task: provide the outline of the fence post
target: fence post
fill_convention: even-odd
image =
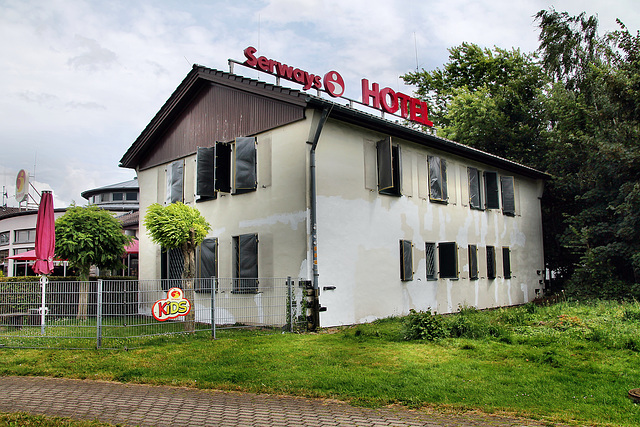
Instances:
[[[287,282],[288,296],[289,296],[288,300],[289,318],[289,331],[293,333],[294,327],[293,306],[292,282],[291,276],[287,276]]]
[[[211,289],[210,287],[211,293],[211,319],[212,337],[215,341],[216,338],[215,311],[215,296],[217,289],[216,283],[218,279],[216,278],[211,278],[210,281]]]
[[[102,302],[103,284],[102,279],[98,279],[97,284],[97,302],[96,315],[97,343],[96,345],[99,350],[101,348],[102,338],[102,308],[103,300]]]

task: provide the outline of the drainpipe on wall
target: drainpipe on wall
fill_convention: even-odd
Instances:
[[[310,159],[310,206],[311,234],[311,242],[313,254],[313,262],[312,266],[313,274],[313,287],[316,292],[319,288],[318,279],[319,275],[318,271],[317,254],[317,211],[316,188],[316,162],[315,157],[317,144],[324,125],[332,108],[333,107],[325,106],[322,112],[320,120],[317,126],[314,138],[311,142]]]

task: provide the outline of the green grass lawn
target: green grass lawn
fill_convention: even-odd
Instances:
[[[640,426],[640,407],[627,397],[628,390],[640,387],[640,303],[597,302],[593,303],[563,303],[545,307],[531,305],[480,312],[472,309],[463,309],[458,314],[442,317],[421,317],[432,321],[416,327],[433,329],[442,337],[435,340],[405,340],[407,319],[384,319],[370,324],[326,330],[316,334],[266,334],[259,331],[221,331],[215,341],[202,337],[158,337],[153,345],[129,351],[95,350],[1,350],[0,375],[33,375],[96,379],[331,398],[371,407],[399,404],[414,408],[426,407],[452,411],[477,410],[489,413],[502,412],[544,420],[592,425]]]

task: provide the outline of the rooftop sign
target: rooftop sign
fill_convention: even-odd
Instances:
[[[341,75],[336,71],[329,71],[322,78],[317,75],[263,56],[256,56],[257,49],[251,46],[243,50],[246,58],[244,65],[285,79],[303,85],[303,90],[314,89],[324,91],[333,97],[342,97],[345,91],[345,84]],[[426,102],[400,92],[396,92],[389,88],[380,89],[379,84],[375,83],[370,84],[367,79],[362,79],[361,83],[362,91],[362,104],[392,114],[397,114],[406,119],[427,126],[434,126],[428,118],[428,107]]]

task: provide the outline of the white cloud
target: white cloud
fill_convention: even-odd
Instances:
[[[419,67],[433,70],[446,62],[448,48],[469,40],[484,46],[519,47],[528,52],[537,46],[537,33],[532,15],[551,4],[540,0],[517,1],[425,0],[269,0],[229,1],[119,0],[100,2],[88,0],[6,0],[0,2],[0,139],[1,148],[0,165],[3,179],[14,182],[18,169],[36,170],[38,182],[49,184],[60,203],[83,202],[81,191],[131,179],[135,172],[118,168],[118,161],[189,71],[192,63],[227,70],[227,58],[243,59],[242,49],[252,44],[262,54],[317,74],[338,70],[346,80],[347,95],[358,100],[361,77],[408,93],[398,76]],[[640,27],[640,16],[634,0],[621,0],[607,4],[594,0],[555,0],[555,10],[599,15],[602,31],[617,29],[615,18],[620,16],[633,32]],[[267,76],[239,67],[235,71],[270,81]]]

